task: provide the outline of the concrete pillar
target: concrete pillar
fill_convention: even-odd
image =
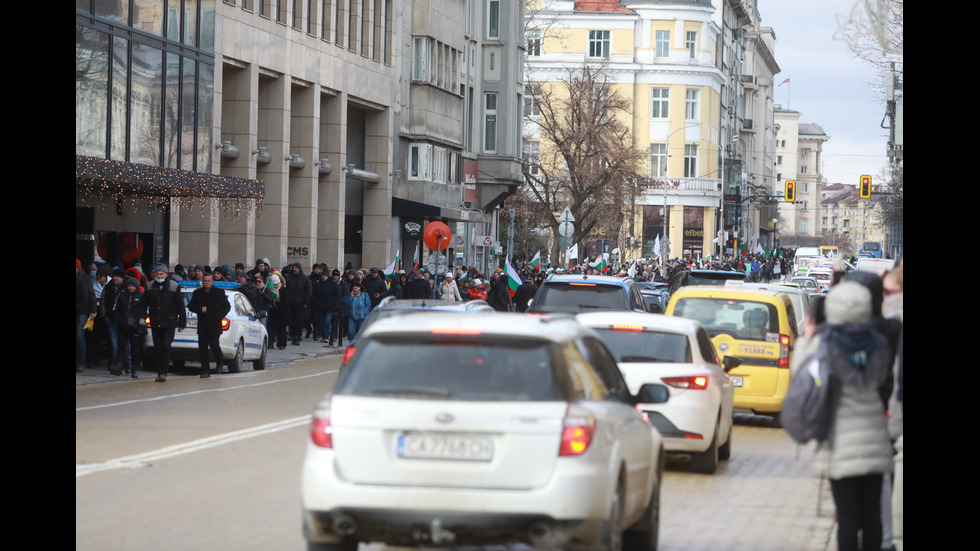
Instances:
[[[318,136],[316,118],[319,108],[318,95],[313,86],[292,85],[290,90],[289,131],[289,140],[284,156],[297,154],[306,161],[303,167],[290,167],[287,160],[286,167],[289,181],[288,204],[288,233],[286,253],[288,263],[300,262],[308,274],[313,263],[317,261],[315,236],[317,213],[317,168],[314,163],[318,148]]]
[[[330,174],[319,175],[317,186],[318,190],[316,243],[318,258],[332,268],[342,268],[344,264],[344,222],[346,194],[345,174],[342,169],[346,158],[346,131],[347,118],[346,97],[324,91],[320,94],[319,139],[320,148],[319,157],[329,159],[333,169]]]
[[[363,210],[363,248],[362,257],[364,265],[383,268],[393,260],[394,252],[391,248],[391,236],[388,229],[391,219],[391,207],[392,187],[391,183],[392,161],[392,117],[389,110],[367,112],[365,124],[365,170],[378,173],[382,179],[377,183],[365,183]]]
[[[285,158],[288,141],[290,120],[289,113],[290,101],[289,84],[286,79],[267,75],[259,75],[257,71],[251,75],[257,82],[257,147],[266,147],[271,157],[270,163],[257,163],[256,177],[265,183],[265,201],[256,224],[255,237],[255,254],[269,259],[274,268],[278,269],[285,265],[288,230],[289,176]]]

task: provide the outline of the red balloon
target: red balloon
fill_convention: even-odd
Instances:
[[[423,241],[428,248],[435,250],[440,250],[447,249],[452,240],[451,232],[448,226],[444,223],[436,221],[428,224],[423,232]]]

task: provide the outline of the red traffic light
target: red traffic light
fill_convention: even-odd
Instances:
[[[784,200],[788,202],[795,202],[796,195],[795,180],[787,180],[785,183],[784,196]]]
[[[867,175],[861,175],[860,180],[859,193],[860,197],[866,199],[871,197],[871,190],[872,180],[871,176]]]

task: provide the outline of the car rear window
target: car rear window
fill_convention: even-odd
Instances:
[[[610,328],[594,328],[616,358],[618,363],[651,362],[676,363],[691,363],[692,356],[688,336],[675,333],[624,328],[620,329]]]
[[[602,309],[623,310],[627,309],[628,302],[625,288],[617,285],[611,285],[583,282],[566,283],[562,282],[544,283],[539,296],[534,301],[535,310],[576,312],[592,309]]]
[[[725,285],[725,282],[731,280],[745,280],[744,273],[735,272],[727,273],[703,273],[691,272],[688,278],[687,285]]]
[[[542,340],[495,340],[489,343],[487,339],[425,338],[373,337],[360,345],[349,369],[336,392],[342,394],[396,398],[475,401],[547,401],[564,400],[564,385],[555,383],[551,346]]]
[[[774,305],[755,301],[718,298],[707,298],[692,297],[679,299],[675,305],[673,315],[695,320],[701,323],[712,337],[722,333],[728,334],[738,339],[765,341],[768,333],[779,333],[778,311]]]

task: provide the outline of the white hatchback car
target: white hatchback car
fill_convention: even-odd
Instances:
[[[302,471],[303,528],[310,550],[352,551],[361,542],[380,542],[397,546],[478,545],[524,543],[543,549],[629,549],[652,551],[657,547],[660,487],[664,463],[663,439],[638,410],[637,403],[666,400],[667,389],[661,385],[646,385],[637,396],[630,394],[611,354],[595,333],[569,318],[547,320],[518,314],[476,316],[442,313],[420,313],[380,320],[358,335],[356,350],[332,391],[316,407]]]
[[[223,332],[219,339],[219,344],[229,372],[234,373],[240,372],[245,361],[251,361],[254,370],[265,370],[268,347],[267,331],[246,296],[239,291],[240,284],[228,282],[215,282],[214,287],[223,291],[230,302],[230,310],[222,324]],[[185,329],[176,331],[171,347],[171,358],[175,369],[181,369],[187,361],[198,362],[199,358],[197,327],[197,315],[185,309],[187,324]],[[183,281],[178,283],[186,307],[194,290],[201,286],[200,282],[192,281]],[[144,340],[145,354],[153,355],[152,337],[148,332]],[[150,365],[144,358],[144,365]]]
[[[719,459],[728,459],[731,455],[734,388],[726,372],[739,362],[733,358],[726,370],[721,366],[706,330],[696,321],[668,316],[645,314],[593,312],[576,315],[578,322],[595,330],[612,351],[631,390],[648,383],[663,383],[670,391],[670,402],[659,404],[642,404],[652,423],[664,435],[667,452],[691,454],[693,471],[710,474],[716,471]]]

